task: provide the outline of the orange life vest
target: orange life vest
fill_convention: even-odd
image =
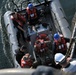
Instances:
[[[38,38],[39,39],[44,39],[44,41],[48,41],[49,39],[48,35],[46,34],[40,34]]]
[[[28,66],[30,68],[32,65],[33,61],[31,59],[27,59],[25,60],[21,59],[21,67],[24,68]]]
[[[56,43],[56,51],[63,51],[67,50],[67,47],[65,39],[62,37],[61,38],[61,42],[59,42],[56,40],[53,41]]]
[[[26,12],[28,13],[28,18],[34,19],[38,17],[37,14],[35,6],[31,11],[27,6]]]
[[[17,19],[12,16],[11,19],[15,21],[21,26],[23,26],[26,20],[25,19],[23,15],[17,14]]]
[[[35,43],[36,47],[36,52],[38,53],[42,53],[46,51],[47,50],[47,46],[45,42],[44,44],[44,40],[40,40],[39,38],[39,43]],[[43,42],[43,44],[40,43]]]

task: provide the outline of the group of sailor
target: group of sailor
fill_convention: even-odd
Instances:
[[[29,53],[26,47],[25,46],[21,46],[20,42],[19,41],[19,37],[20,37],[22,36],[24,41],[25,41],[26,43],[27,39],[26,37],[25,39],[24,32],[26,32],[23,28],[26,22],[27,19],[27,24],[31,25],[32,26],[41,21],[39,21],[39,16],[40,12],[34,7],[32,3],[28,4],[28,5],[26,9],[26,20],[24,16],[19,13],[16,12],[11,14],[11,18],[15,26],[18,30],[17,37],[20,48],[19,50],[16,50],[16,58],[18,62],[21,66],[23,68],[27,67],[28,68],[32,67],[34,60]],[[75,66],[76,68],[76,63],[75,59],[74,61],[70,61],[73,59],[69,58],[66,58],[65,55],[67,50],[67,46],[66,43],[70,41],[69,40],[68,38],[64,38],[64,36],[57,33],[55,33],[54,36],[53,48],[52,50],[54,57],[55,63],[60,65],[62,66],[62,70],[66,72],[73,71],[71,72],[75,72],[76,70]],[[35,50],[36,54],[44,55],[43,54],[44,52],[47,53],[48,48],[45,41],[49,41],[48,35],[46,34],[42,34],[38,36],[35,43],[34,47],[36,48],[36,52]]]
[[[36,6],[35,8],[31,2],[30,5],[29,3],[26,9],[26,14],[24,15],[21,14],[15,11],[15,12],[11,14],[11,18],[13,22],[13,23],[18,30],[17,35],[18,42],[20,47],[21,45],[19,41],[19,37],[22,36],[24,42],[25,41],[26,41],[27,38],[25,38],[24,33],[26,33],[26,30],[25,32],[24,27],[25,23],[27,25],[27,23],[30,27],[31,25],[31,28],[35,26],[34,25],[41,22],[40,18],[39,20],[40,16],[40,12],[41,13],[43,12],[39,10],[37,10]],[[26,26],[26,27],[27,27],[28,26]]]

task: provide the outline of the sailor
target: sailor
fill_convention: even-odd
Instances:
[[[20,47],[21,45],[19,41],[19,39],[21,36],[22,35],[23,40],[26,41],[24,34],[25,30],[23,28],[26,21],[23,15],[19,13],[16,12],[11,14],[11,18],[13,22],[15,27],[18,29],[17,36],[18,41],[19,45]]]
[[[36,39],[35,45],[34,45],[36,53],[41,56],[44,55],[48,48],[46,44],[43,39],[38,39],[37,41]]]
[[[70,57],[66,58],[66,56],[65,56],[61,53],[56,53],[54,59],[56,64],[58,64],[62,66],[62,69],[61,70],[67,73],[70,72],[76,72],[76,60],[72,60]]]
[[[67,38],[62,37],[64,36],[57,33],[55,33],[54,36],[53,49],[54,55],[55,53],[59,53],[59,52],[64,54],[65,56],[67,49],[67,44],[65,44],[71,40]]]
[[[36,9],[38,8],[34,7],[32,3],[29,3],[26,9],[26,12],[27,24],[32,25],[30,26],[37,24],[38,21],[39,23],[39,18],[40,12]]]
[[[42,33],[38,35],[37,36],[36,40],[43,39],[41,40],[45,40],[44,41],[47,45],[50,50],[52,50],[52,45],[51,38],[48,34],[44,33]]]
[[[21,62],[21,67],[24,68],[31,68],[33,63],[33,61],[30,54],[28,53],[27,53],[22,57]]]
[[[28,52],[25,46],[24,45],[20,47],[22,48],[20,48],[14,51],[16,52],[15,56],[16,54],[16,59],[20,65],[21,63],[21,59],[25,54],[26,53]]]

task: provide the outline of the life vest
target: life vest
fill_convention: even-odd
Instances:
[[[26,20],[25,19],[23,15],[17,14],[17,19],[12,16],[11,15],[11,19],[15,21],[21,26],[23,26]]]
[[[48,35],[46,34],[40,34],[37,39],[44,39],[44,41],[48,41],[49,39]]]
[[[37,14],[35,6],[31,11],[27,6],[26,12],[28,13],[28,18],[34,19],[38,17]]]
[[[56,43],[56,51],[57,51],[60,52],[58,51],[62,52],[68,49],[67,48],[67,47],[65,39],[62,37],[61,38],[61,42],[59,42],[56,40],[53,41]]]
[[[22,68],[26,68],[28,66],[29,69],[32,65],[33,61],[29,58],[25,60],[21,59],[21,66]]]
[[[36,52],[38,53],[42,53],[47,51],[47,46],[45,42],[44,44],[44,40],[39,40],[41,39],[37,40],[40,42],[36,43],[35,42],[36,48]],[[40,43],[43,42],[42,44]]]

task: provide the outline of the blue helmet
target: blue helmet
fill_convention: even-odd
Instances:
[[[60,37],[58,33],[55,33],[54,35],[54,39],[58,40]]]
[[[28,8],[31,9],[33,8],[33,4],[31,2],[29,5],[28,3]]]

